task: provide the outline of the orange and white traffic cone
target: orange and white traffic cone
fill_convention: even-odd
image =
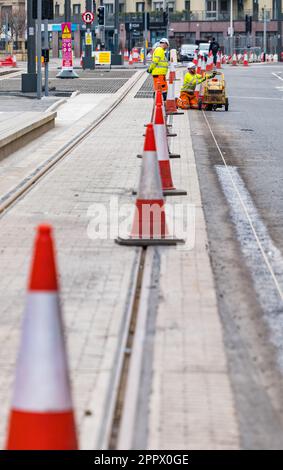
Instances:
[[[202,57],[201,70],[201,75],[204,77],[206,73],[206,61],[204,56]]]
[[[183,190],[178,190],[174,187],[172,178],[171,171],[169,156],[165,122],[161,105],[157,105],[155,110],[154,127],[154,131],[156,144],[156,148],[159,165],[163,194],[168,196],[169,195],[185,195],[188,193]]]
[[[197,50],[196,51],[195,49],[193,62],[196,66],[198,63],[198,54]]]
[[[175,79],[176,75],[174,70],[173,69],[173,65],[174,64],[170,63],[169,70],[169,83],[171,80],[171,83],[175,81]]]
[[[221,65],[221,53],[222,52],[218,51],[217,56],[217,60],[216,67],[217,69],[221,69],[222,68]]]
[[[206,65],[206,72],[209,72],[213,70],[213,55],[211,50],[208,55],[208,57]]]
[[[38,227],[28,291],[28,296],[23,321],[21,343],[17,362],[16,373],[6,448],[10,450],[76,450],[78,446],[77,441],[68,370],[67,360],[59,301],[57,275],[51,227],[47,225],[42,225]]]
[[[167,97],[165,104],[165,108],[167,116],[168,115],[180,115],[185,113],[178,112],[177,105],[176,107],[175,93],[174,80],[173,82],[172,78],[173,77],[169,78],[168,90]]]
[[[169,70],[169,78],[171,73],[172,78],[173,76],[173,81],[176,81],[176,69],[172,58],[171,60]]]
[[[197,67],[196,73],[200,75],[201,75],[202,71],[202,58],[203,57],[199,56]]]
[[[129,54],[127,49],[124,49],[124,62],[128,62],[129,60]]]
[[[246,51],[244,53],[243,66],[247,67],[249,66],[248,55]]]
[[[232,66],[237,66],[238,65],[237,62],[237,56],[235,51],[232,57]]]
[[[134,221],[132,228],[131,235],[127,238],[118,237],[115,241],[119,244],[124,245],[140,246],[157,245],[174,245],[179,242],[183,242],[183,240],[179,240],[169,235],[166,222],[165,205],[162,191],[160,174],[157,157],[153,124],[148,124],[146,130],[141,173],[139,187],[135,207]]]
[[[130,66],[134,65],[133,64],[133,60],[131,52],[130,54],[128,64]]]

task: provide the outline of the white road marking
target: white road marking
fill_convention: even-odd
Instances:
[[[231,173],[230,176],[236,193],[241,202],[242,207],[245,214],[249,222],[258,245],[261,252],[264,260],[270,272],[282,301],[283,303],[283,291],[272,268],[270,264],[267,256],[263,248],[260,240],[257,234],[249,215],[247,208],[242,200],[240,192],[238,190],[237,186],[234,181]],[[224,156],[214,134],[204,111],[203,110],[203,114],[206,122],[220,155],[225,166],[229,172],[229,168],[227,164]]]
[[[264,313],[264,319],[269,327],[271,340],[277,349],[279,367],[283,373],[283,311],[282,304],[278,290],[270,275],[270,268],[279,283],[283,284],[283,259],[281,253],[275,245],[270,237],[267,229],[261,218],[246,187],[244,182],[240,176],[236,167],[218,165],[216,169],[221,186],[230,207],[232,219],[237,231],[237,236],[248,267],[251,273],[257,296]],[[262,263],[262,250],[264,250],[265,258],[269,260],[267,264]],[[243,212],[242,207],[245,207],[248,217]],[[254,233],[258,236],[255,238]]]
[[[276,77],[282,81],[283,81],[283,78],[278,75],[277,73],[273,72],[272,71],[272,75]]]
[[[270,100],[279,101],[282,99],[278,98],[274,98],[262,97],[258,97],[248,96],[250,97],[242,96],[230,96],[229,94],[229,98],[238,99],[246,100],[248,99],[265,100]]]
[[[250,205],[239,188],[233,172],[228,165],[223,154],[204,111],[203,110],[203,115],[222,160],[234,192],[234,199],[238,198],[238,219],[240,216],[241,212],[245,215],[247,224],[250,228],[251,233],[261,255],[261,257],[265,264],[266,268],[270,275],[269,277],[270,281],[268,284],[269,288],[268,291],[271,292],[273,285],[273,290],[278,292],[281,301],[277,309],[272,310],[273,314],[272,326],[273,340],[277,344],[278,338],[280,335],[279,350],[279,356],[278,360],[282,371],[283,371],[283,320],[281,317],[279,322],[279,312],[282,311],[283,297],[283,291],[280,284],[283,284],[283,261],[282,266],[280,261],[280,268],[278,271],[278,252],[279,254],[279,261],[281,260],[281,256],[276,247],[275,248],[270,238],[267,244],[263,235],[262,228],[264,225],[259,225],[260,220],[259,217],[254,217],[255,211],[250,215],[249,211]],[[273,253],[273,246],[277,261],[276,264],[269,259],[270,253]],[[256,274],[260,276],[259,270],[265,268],[262,263],[256,265]],[[267,295],[266,290],[265,291],[266,299],[269,299],[270,305],[272,307],[272,303],[270,298],[275,296]],[[267,230],[265,229],[265,234],[269,237]],[[271,251],[268,247],[272,247]]]

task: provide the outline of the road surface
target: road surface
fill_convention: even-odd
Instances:
[[[283,277],[283,164],[283,66],[278,64],[268,65],[255,65],[248,68],[227,66],[224,70],[230,99],[230,109],[228,113],[222,112],[190,113],[191,130],[208,233],[210,254],[217,293],[218,304],[224,330],[224,338],[231,380],[240,428],[241,448],[283,448],[283,306],[282,299]]]

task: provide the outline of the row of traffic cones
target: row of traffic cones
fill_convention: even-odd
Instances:
[[[180,114],[176,107],[174,92],[174,71],[172,67],[169,77],[169,83],[167,99],[164,104],[162,92],[159,88],[155,95],[151,123],[146,126],[145,138],[142,159],[142,165],[138,190],[136,199],[135,206],[134,220],[131,232],[128,238],[117,237],[116,242],[122,245],[142,246],[155,245],[174,245],[185,242],[169,233],[166,222],[165,201],[164,196],[181,195],[187,195],[186,191],[175,188],[173,181],[171,170],[166,119],[168,115],[175,115]]]

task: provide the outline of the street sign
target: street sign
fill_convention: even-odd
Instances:
[[[82,14],[82,18],[84,22],[84,23],[89,24],[91,24],[94,20],[94,16],[93,12],[87,11],[86,11]]]
[[[92,43],[92,33],[90,32],[86,32],[85,35],[85,43],[86,45],[90,45],[91,47]]]
[[[72,51],[72,40],[71,27],[71,23],[69,22],[65,22],[67,23],[62,23],[62,68],[64,69],[68,69],[68,70],[73,68]]]
[[[95,54],[96,60],[96,64],[103,65],[111,65],[111,52],[109,51],[96,51]]]

